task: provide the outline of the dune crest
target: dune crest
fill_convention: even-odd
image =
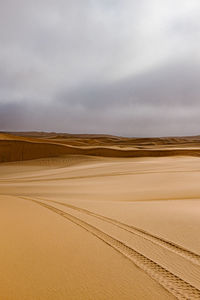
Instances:
[[[18,161],[58,156],[63,155],[84,155],[108,157],[153,157],[176,156],[200,156],[200,148],[198,144],[199,137],[187,138],[162,138],[142,139],[134,138],[136,139],[119,137],[92,135],[69,135],[58,134],[54,135],[50,134],[37,135],[32,133],[31,136],[25,135],[18,133],[19,136],[1,133],[0,136],[0,162]]]
[[[29,133],[18,135],[1,133],[0,138],[0,164],[0,234],[1,238],[0,257],[1,270],[0,279],[0,299],[16,300],[37,299],[51,300],[60,299],[93,299],[97,300],[108,299],[168,300],[179,299],[200,300],[200,241],[198,229],[200,225],[200,186],[200,165],[198,137],[185,138],[137,139],[98,135],[70,135],[50,133]]]

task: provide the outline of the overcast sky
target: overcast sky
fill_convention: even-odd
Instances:
[[[57,0],[0,0],[0,130],[25,130],[56,131],[78,133],[105,133],[129,136],[146,136],[191,135],[200,134],[200,0]]]

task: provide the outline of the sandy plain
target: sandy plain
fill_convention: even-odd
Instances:
[[[199,137],[187,138],[143,139],[131,139],[107,136],[87,135],[58,135],[54,133],[27,133],[9,134],[1,133],[0,138],[0,228],[0,299],[11,300],[40,299],[175,299],[200,299],[200,237],[199,233],[200,223],[200,156]]]

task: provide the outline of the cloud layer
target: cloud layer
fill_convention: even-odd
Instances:
[[[200,130],[200,86],[199,82],[200,74],[200,4],[198,0],[180,0],[172,1],[156,0],[128,1],[110,0],[75,0],[42,1],[22,0],[15,2],[2,0],[0,6],[0,130],[41,130],[70,132],[109,133],[130,136],[180,135],[199,134]]]

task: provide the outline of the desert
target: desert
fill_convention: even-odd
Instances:
[[[83,0],[1,0],[0,5],[0,300],[200,300],[200,86],[200,0],[194,0]]]
[[[26,133],[2,133],[0,137],[0,225],[1,235],[0,260],[1,267],[0,284],[0,299],[121,299],[200,299],[200,242],[198,229],[200,225],[199,183],[200,158],[199,137],[137,139],[99,135],[74,135],[30,132]]]

